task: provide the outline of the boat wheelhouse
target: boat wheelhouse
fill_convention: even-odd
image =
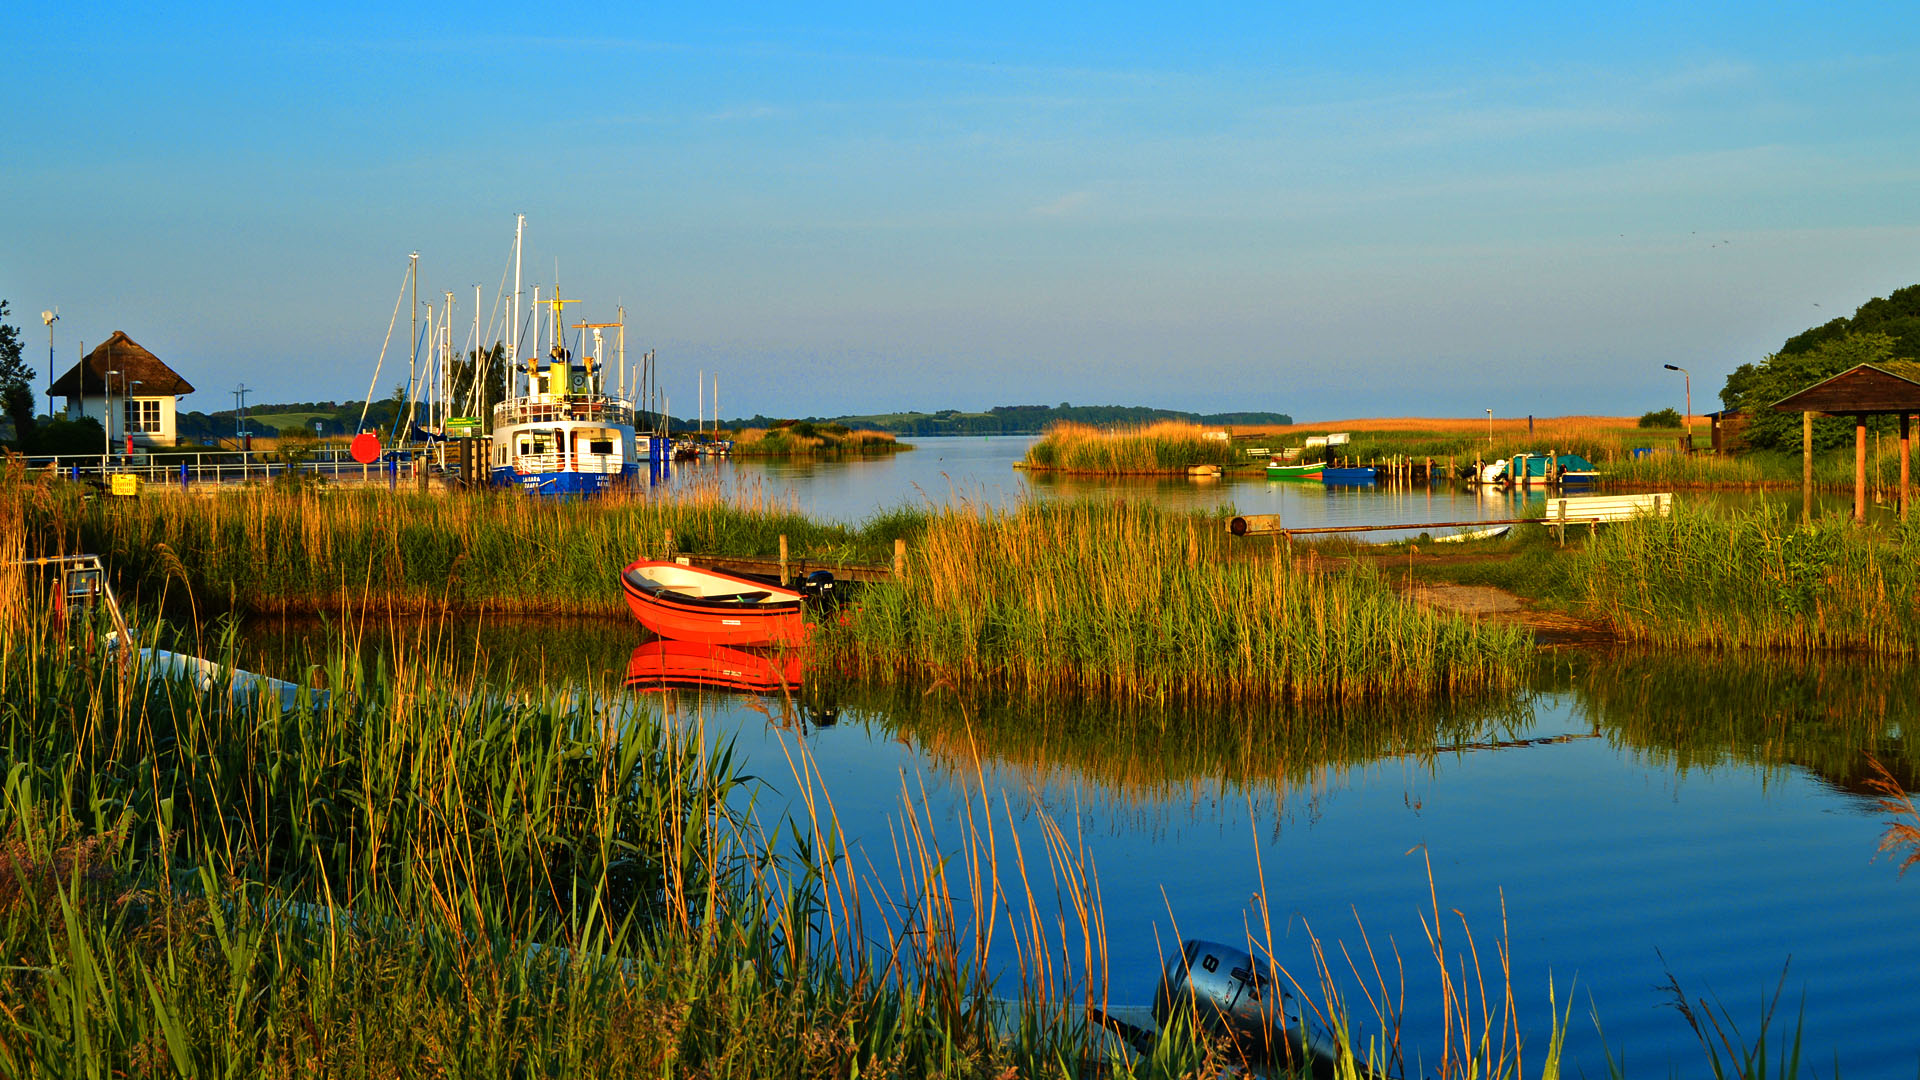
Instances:
[[[508,396],[494,407],[490,466],[492,482],[498,486],[517,486],[535,494],[568,496],[593,494],[640,477],[642,465],[664,457],[663,440],[637,433],[633,403],[603,385],[607,367],[599,354],[604,347],[601,328],[622,324],[579,324],[578,329],[592,329],[595,353],[576,359],[558,332],[565,300],[551,300],[553,339],[545,358],[533,357],[524,361],[524,378],[517,363]]]

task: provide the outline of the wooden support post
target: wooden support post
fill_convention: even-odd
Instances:
[[[1803,521],[1810,522],[1812,509],[1813,448],[1813,412],[1803,412]]]
[[[1855,414],[1855,462],[1854,519],[1856,523],[1864,523],[1866,512],[1866,425],[1864,414]]]
[[[1558,515],[1559,519],[1558,540],[1559,546],[1564,547],[1567,512],[1567,500],[1563,498],[1558,501]]]
[[[426,493],[429,489],[431,472],[430,461],[426,452],[422,451],[415,464],[418,489],[421,493]]]
[[[1910,414],[1902,413],[1900,417],[1900,439],[1899,444],[1900,468],[1899,508],[1901,520],[1905,523],[1908,514],[1910,475]]]
[[[896,538],[894,546],[893,567],[893,573],[896,580],[904,580],[906,565],[906,546],[903,538]]]
[[[780,534],[778,539],[779,561],[779,582],[783,587],[787,586],[790,580],[789,567],[789,551],[788,538],[786,534]]]
[[[670,561],[674,558],[674,534],[671,528],[664,530],[663,551],[662,559]]]

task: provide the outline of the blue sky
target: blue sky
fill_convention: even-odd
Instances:
[[[200,387],[185,408],[226,408],[243,379],[259,401],[358,397],[367,387],[410,250],[421,252],[423,296],[454,289],[462,329],[478,282],[490,310],[510,250],[514,212],[529,215],[527,284],[561,282],[593,322],[628,306],[630,350],[657,348],[677,412],[691,411],[696,369],[719,374],[725,412],[786,415],[1061,402],[1287,411],[1299,416],[1635,413],[1679,402],[1671,362],[1702,376],[1695,407],[1706,408],[1725,373],[1810,325],[1920,278],[1920,19],[1911,6],[1768,7],[1375,6],[1363,9],[1006,6],[779,6],[616,11],[569,7],[349,8],[267,15],[258,7],[169,11],[32,5],[10,14],[11,56],[0,77],[13,120],[0,178],[10,216],[0,254],[0,289],[44,368],[43,308],[59,305],[58,367],[117,328],[148,345]]]

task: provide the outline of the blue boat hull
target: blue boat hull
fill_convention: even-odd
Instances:
[[[1341,468],[1327,467],[1321,475],[1323,482],[1330,486],[1342,486],[1371,485],[1377,481],[1377,473],[1375,467],[1351,467]]]
[[[501,487],[519,487],[532,494],[561,497],[573,497],[594,495],[613,487],[625,485],[640,474],[637,465],[628,465],[618,473],[560,472],[520,473],[510,468],[497,468],[492,471],[492,484]]]

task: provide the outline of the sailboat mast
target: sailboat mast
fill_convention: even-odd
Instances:
[[[511,308],[511,336],[507,361],[510,380],[520,361],[519,350],[521,341],[520,334],[520,302],[522,294],[521,266],[522,262],[522,246],[525,218],[525,214],[517,214],[514,256],[514,289]]]
[[[444,309],[442,321],[438,380],[441,417],[441,430],[444,435],[446,420],[451,417],[451,367],[452,359],[451,344],[452,318],[454,306],[453,291],[443,291]]]
[[[411,289],[410,322],[411,330],[409,376],[406,404],[409,414],[413,411],[415,395],[417,391],[417,366],[419,349],[418,330],[418,263],[419,253],[415,251],[410,254],[410,285]],[[410,441],[413,416],[408,414],[405,441]]]
[[[468,401],[473,416],[479,417],[484,403],[484,395],[481,389],[485,371],[491,367],[483,368],[481,360],[482,343],[480,333],[481,285],[474,284],[475,298],[473,320],[473,337],[474,347],[472,377],[469,390]]]
[[[619,325],[618,329],[617,346],[618,361],[620,369],[620,396],[624,402],[627,396],[627,369],[624,357],[624,305],[617,307]]]

